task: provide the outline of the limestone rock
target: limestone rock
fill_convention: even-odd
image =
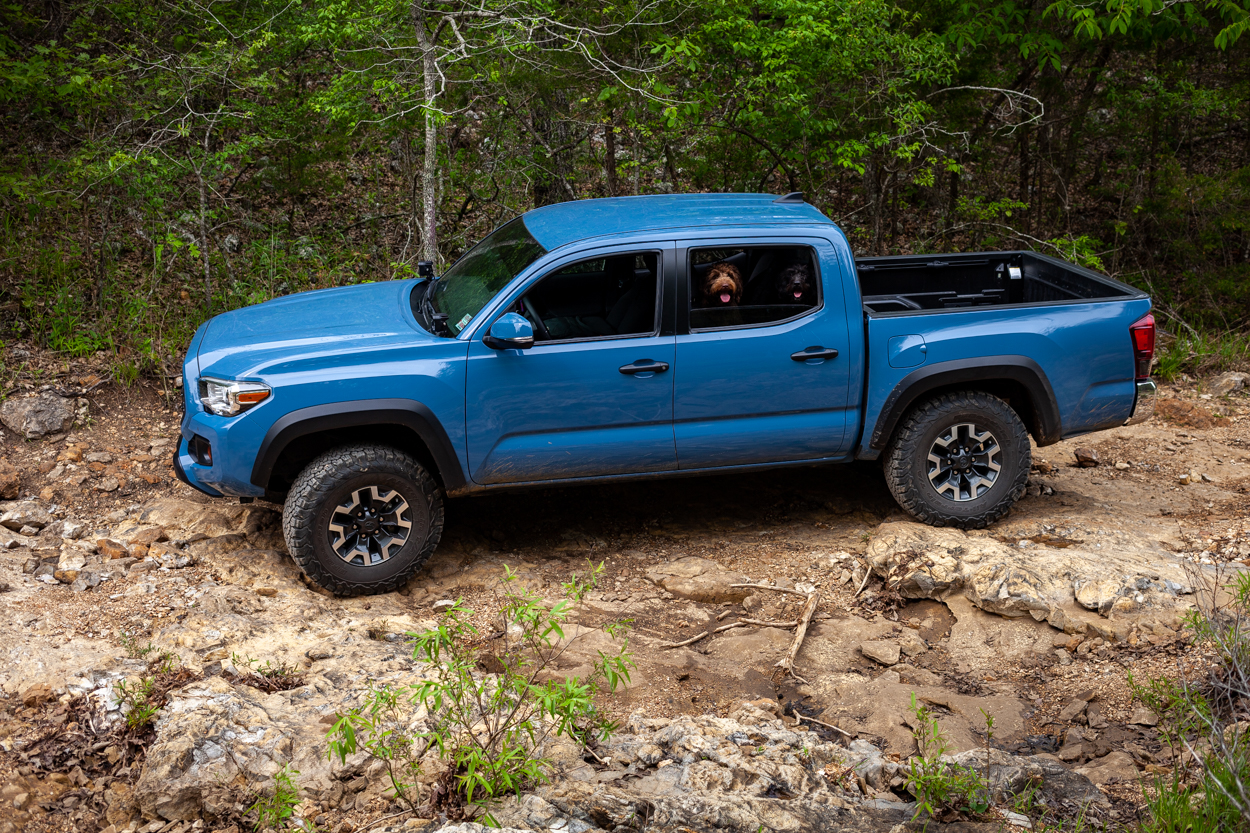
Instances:
[[[1125,587],[1122,581],[1115,579],[1104,579],[1098,580],[1081,577],[1074,581],[1074,595],[1077,602],[1083,607],[1103,613],[1109,612],[1115,601],[1124,593]]]
[[[1231,371],[1220,375],[1211,384],[1211,392],[1216,396],[1224,396],[1246,388],[1250,381],[1250,374],[1242,372]]]
[[[51,434],[62,433],[69,430],[75,419],[74,400],[64,398],[48,392],[44,392],[33,396],[7,399],[0,407],[0,420],[8,427],[26,439],[35,439]]]
[[[1088,447],[1082,447],[1075,449],[1074,454],[1078,466],[1084,468],[1097,467],[1100,462],[1096,450]]]
[[[693,556],[689,556],[657,566],[646,573],[649,579],[676,596],[706,603],[742,602],[753,591],[745,588],[733,588],[732,584],[747,583],[747,576],[730,572],[714,561]]]
[[[1078,774],[1084,776],[1097,785],[1120,783],[1132,784],[1136,782],[1139,777],[1137,769],[1132,757],[1128,753],[1116,750],[1073,771]]]
[[[860,645],[860,651],[866,657],[883,665],[889,666],[897,664],[900,659],[900,646],[892,642],[881,640],[864,641]]]
[[[1141,597],[1135,608],[1180,609],[1171,586],[1179,586],[1184,574],[1175,557],[1153,541],[1120,538],[1113,547],[1093,548],[1091,542],[1055,547],[1040,544],[1023,547],[981,533],[930,527],[909,520],[883,523],[868,545],[867,558],[874,572],[905,597],[946,600],[960,593],[980,609],[1008,617],[1030,616],[1071,634],[1083,632],[1089,624],[1074,615],[1077,603],[1104,616],[1112,612],[1116,599]]]
[[[31,527],[40,530],[55,520],[51,514],[38,503],[33,501],[22,501],[5,505],[3,514],[0,514],[0,525],[12,530],[19,530],[25,527]]]
[[[1159,724],[1159,719],[1156,713],[1143,705],[1138,704],[1134,709],[1130,717],[1127,722],[1134,725],[1155,726]]]

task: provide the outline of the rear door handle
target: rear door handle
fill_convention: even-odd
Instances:
[[[669,363],[654,361],[647,359],[642,359],[620,367],[619,372],[623,374],[630,375],[641,373],[655,373],[664,372],[669,369]]]
[[[812,359],[829,359],[836,358],[840,352],[834,348],[824,348],[820,346],[811,346],[802,351],[796,352],[791,354],[791,359],[800,362],[805,362]]]

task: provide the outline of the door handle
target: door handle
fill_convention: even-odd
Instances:
[[[630,375],[641,373],[655,373],[667,371],[669,368],[669,364],[665,362],[659,362],[646,359],[642,359],[620,367],[619,372],[623,374]]]
[[[820,346],[811,346],[802,351],[796,352],[791,354],[791,359],[800,362],[805,362],[811,359],[829,359],[836,358],[840,352],[835,348],[824,348]]]

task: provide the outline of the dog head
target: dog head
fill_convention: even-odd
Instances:
[[[704,279],[703,294],[707,306],[736,306],[740,303],[744,288],[740,272],[736,267],[729,263],[721,262],[710,266]]]
[[[811,272],[808,265],[799,263],[789,266],[777,275],[776,282],[776,290],[778,298],[781,303],[803,303],[809,301],[812,290]]]

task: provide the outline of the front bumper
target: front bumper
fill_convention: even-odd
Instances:
[[[1125,424],[1134,425],[1147,421],[1154,413],[1157,397],[1157,386],[1151,379],[1136,382],[1136,394],[1134,408],[1132,414]]]

